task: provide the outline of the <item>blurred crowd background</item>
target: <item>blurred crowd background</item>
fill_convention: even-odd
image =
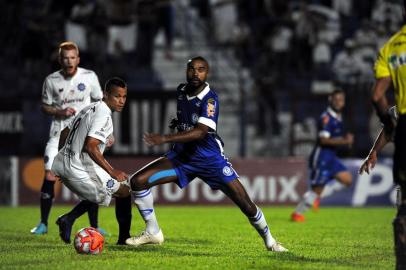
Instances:
[[[120,76],[128,81],[129,95],[150,92],[166,93],[173,92],[178,84],[185,80],[185,65],[188,58],[197,54],[207,58],[212,67],[208,82],[220,95],[221,105],[219,132],[226,144],[228,156],[266,157],[307,156],[312,148],[317,133],[316,120],[327,105],[327,95],[339,86],[347,92],[345,116],[347,129],[355,134],[355,145],[350,149],[343,149],[342,155],[349,157],[362,157],[366,155],[379,128],[379,122],[374,114],[370,100],[370,90],[374,80],[373,66],[378,50],[391,35],[403,24],[401,0],[395,0],[74,0],[68,1],[46,0],[0,1],[1,18],[0,83],[2,104],[15,104],[22,113],[23,127],[19,135],[22,142],[12,150],[1,150],[0,154],[42,155],[48,136],[49,119],[40,113],[40,99],[43,80],[50,73],[59,68],[56,48],[63,40],[72,40],[79,44],[82,67],[95,70],[102,85],[109,76]]]

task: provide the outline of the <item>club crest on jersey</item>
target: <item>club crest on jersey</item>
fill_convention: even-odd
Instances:
[[[225,166],[222,171],[224,172],[222,173],[226,176],[231,176],[233,173],[232,169],[228,166]]]
[[[195,113],[193,113],[192,116],[192,123],[194,124],[198,122],[199,116]]]
[[[107,181],[106,186],[108,188],[112,188],[114,186],[115,182],[113,179],[111,179]]]
[[[84,91],[86,88],[85,84],[83,83],[79,83],[77,87],[79,91]]]
[[[215,115],[216,109],[216,103],[214,99],[213,98],[209,98],[208,100],[207,107],[207,116],[209,117],[213,117]]]

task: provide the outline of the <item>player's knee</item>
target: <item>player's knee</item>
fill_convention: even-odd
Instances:
[[[149,187],[146,187],[145,182],[146,181],[143,181],[142,177],[138,175],[134,175],[130,180],[131,190],[133,191],[137,191],[146,189]]]
[[[337,180],[344,185],[348,187],[351,186],[352,182],[352,175],[348,172],[344,172],[346,173],[341,173],[337,176],[336,177]]]
[[[44,199],[53,199],[54,197],[54,183],[56,182],[52,181],[44,180],[43,184],[41,188],[41,198]]]
[[[345,183],[343,184],[347,186],[347,187],[351,186],[352,182],[352,175],[350,174],[348,174],[343,183]]]

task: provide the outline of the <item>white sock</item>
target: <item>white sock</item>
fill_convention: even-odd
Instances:
[[[151,234],[155,234],[159,232],[160,229],[157,221],[154,209],[153,202],[153,196],[150,189],[146,189],[148,190],[137,191],[133,191],[134,197],[134,201],[146,225],[146,231]]]
[[[272,236],[271,234],[264,215],[260,208],[257,207],[257,212],[255,216],[254,217],[250,217],[249,220],[251,224],[257,231],[261,237],[262,237],[267,248],[271,248],[276,242],[276,241]]]
[[[314,191],[310,190],[304,194],[302,199],[299,203],[296,208],[295,213],[302,214],[312,207],[315,200],[317,199],[318,195]]]

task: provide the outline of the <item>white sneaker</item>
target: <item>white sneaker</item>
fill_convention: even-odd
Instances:
[[[163,243],[164,242],[164,238],[161,228],[158,233],[154,234],[151,234],[145,231],[141,232],[141,234],[137,236],[126,239],[126,241],[125,241],[127,245],[138,246],[146,244],[157,244],[159,245]]]
[[[285,248],[280,244],[282,243],[277,242],[269,248],[268,249],[269,251],[278,252],[286,252],[289,250]]]

